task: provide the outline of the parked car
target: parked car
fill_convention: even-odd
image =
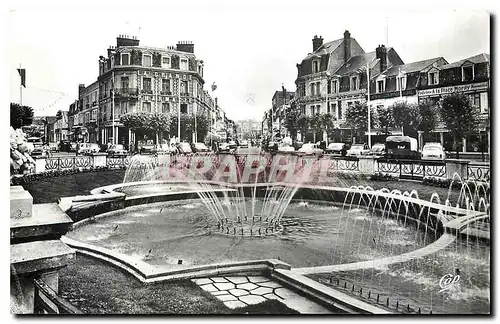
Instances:
[[[223,142],[219,144],[218,151],[221,153],[228,153],[230,151],[230,147],[228,143],[224,142]]]
[[[240,143],[239,147],[244,148],[248,148],[249,146],[249,144],[247,140],[242,140]]]
[[[237,149],[238,145],[239,144],[235,141],[229,141],[229,143],[228,143],[230,151],[233,151]]]
[[[27,137],[27,142],[26,144],[28,148],[28,152],[30,153],[33,152],[34,149],[39,146],[43,146],[43,143],[40,137],[29,137],[28,139]]]
[[[446,158],[446,154],[443,147],[440,143],[426,143],[423,148],[421,154],[421,158],[427,160],[443,160]]]
[[[47,145],[38,145],[34,147],[30,154],[32,157],[50,157],[51,154],[49,150]]]
[[[58,145],[59,149],[59,151],[64,152],[70,152],[71,150],[71,142],[67,140],[61,140]]]
[[[382,157],[385,156],[386,152],[386,149],[385,144],[381,143],[377,143],[373,145],[369,153],[369,155],[378,157]]]
[[[277,153],[279,148],[279,144],[277,142],[273,141],[272,141],[267,144],[267,151],[272,154],[273,154]]]
[[[148,144],[143,144],[140,149],[140,154],[153,154],[153,155],[158,153],[158,150],[155,144],[147,143]]]
[[[107,151],[108,155],[113,157],[118,156],[126,156],[128,153],[123,144],[116,144],[115,145],[111,145],[109,149]]]
[[[191,146],[192,152],[197,153],[210,152],[211,150],[204,144],[206,143],[197,142],[199,143],[192,143]]]
[[[321,149],[320,149],[318,144],[310,143],[305,143],[307,144],[303,144],[301,148],[299,149],[297,153],[300,155],[307,155],[322,156],[324,153],[325,152]]]
[[[177,144],[177,149],[178,153],[185,154],[193,153],[192,148],[191,150],[191,145],[187,142],[182,142]]]
[[[347,152],[346,155],[349,156],[356,156],[367,155],[370,151],[370,150],[367,144],[353,144]]]
[[[293,146],[286,144],[282,145],[279,145],[278,148],[278,152],[284,152],[282,153],[291,152],[295,152],[295,150]]]
[[[98,144],[92,143],[78,143],[77,148],[76,155],[87,155],[97,153],[100,151],[100,148]]]
[[[52,142],[48,144],[49,148],[50,151],[53,152],[59,152],[60,150],[58,143],[54,142]]]
[[[69,152],[76,152],[78,147],[78,143],[74,142],[71,142],[70,145]]]
[[[336,155],[345,156],[349,147],[349,145],[344,143],[330,143],[325,150],[325,154],[329,154]]]
[[[385,147],[386,145],[386,157],[390,159],[420,159],[421,155],[417,147],[417,139],[407,136],[389,136],[386,139]]]

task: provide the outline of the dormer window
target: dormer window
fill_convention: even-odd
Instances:
[[[121,55],[121,65],[127,65],[131,64],[129,62],[129,55],[128,53],[124,54],[126,53],[122,54]]]
[[[385,91],[385,86],[386,80],[384,75],[380,75],[376,80],[376,93],[381,93]]]
[[[428,85],[437,85],[439,82],[439,72],[436,70],[433,71],[428,73]]]
[[[152,56],[150,55],[143,55],[143,66],[147,67],[151,67],[152,65]]]
[[[468,65],[466,65],[462,66],[462,81],[472,81],[474,78],[474,65],[472,64]]]
[[[406,75],[398,75],[396,79],[396,89],[397,91],[406,90],[406,82],[407,80]]]
[[[180,69],[183,70],[188,70],[188,60],[184,58],[180,60]]]
[[[339,91],[339,84],[338,80],[332,80],[331,86],[332,92],[333,93],[338,93]]]
[[[170,68],[170,57],[164,56],[162,58],[162,68]]]
[[[318,73],[319,71],[319,61],[315,60],[314,62],[313,60],[313,73]]]
[[[350,90],[358,90],[359,88],[359,80],[358,76],[351,76],[350,79]]]

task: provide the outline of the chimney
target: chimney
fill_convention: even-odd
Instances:
[[[345,63],[350,59],[351,55],[351,42],[350,33],[347,29],[344,33],[344,63]]]
[[[379,59],[380,59],[380,73],[381,73],[387,69],[387,50],[385,46],[386,45],[379,45],[376,49],[376,58]]]
[[[80,94],[85,88],[85,84],[79,84],[78,91]]]
[[[139,42],[141,42],[135,36],[131,37],[126,35],[119,35],[116,39],[117,43],[116,47],[127,46],[139,46]]]
[[[176,46],[176,50],[179,51],[190,53],[194,53],[194,45],[192,42],[188,41],[179,41]]]
[[[312,40],[313,44],[313,52],[314,52],[318,49],[323,45],[323,39],[321,35],[318,39],[317,35],[316,34]]]

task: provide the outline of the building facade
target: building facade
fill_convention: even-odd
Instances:
[[[64,140],[68,140],[69,135],[68,118],[68,111],[61,111],[61,114],[59,119],[57,119],[54,125],[55,142],[58,142]]]
[[[334,133],[329,136],[336,141],[351,141],[351,128],[345,125],[346,112],[349,107],[357,102],[362,103],[367,101],[368,83],[368,78],[379,75],[384,71],[396,65],[405,64],[393,48],[387,48],[382,45],[377,47],[375,51],[366,53],[355,39],[351,37],[349,31],[344,31],[344,37],[324,44],[322,37],[315,36],[312,41],[313,45],[313,52],[307,55],[297,67],[298,71],[298,76],[296,80],[296,103],[301,112],[309,116],[325,114],[331,114],[334,125]]]
[[[448,64],[434,67],[427,72],[423,79],[417,92],[418,102],[427,102],[437,106],[443,96],[454,93],[462,93],[468,96],[471,104],[477,108],[481,122],[478,130],[466,135],[461,144],[461,152],[477,152],[487,148],[489,153],[490,147],[490,120],[491,100],[490,77],[490,55],[482,53],[477,55]],[[439,120],[437,128],[432,133],[434,141],[439,141],[443,144],[446,150],[453,151],[453,139],[443,122]]]
[[[106,57],[99,56],[99,74],[97,80],[89,86],[79,85],[78,100],[70,106],[68,123],[74,140],[104,144],[112,142],[127,145],[146,138],[135,138],[135,134],[120,122],[120,117],[126,114],[132,114],[141,112],[167,114],[175,116],[179,113],[188,114],[204,114],[211,122],[210,132],[217,133],[217,120],[221,119],[221,110],[208,92],[203,89],[204,83],[203,74],[204,62],[196,58],[192,42],[180,42],[174,47],[159,48],[141,45],[138,38],[121,35],[116,39],[116,45],[108,48]],[[192,141],[191,137],[182,140]],[[178,134],[170,134],[172,138]]]
[[[261,122],[251,119],[247,119],[243,120],[240,120],[235,122],[237,128],[238,134],[240,139],[251,140],[257,140],[261,135],[262,131],[261,126],[262,128]]]

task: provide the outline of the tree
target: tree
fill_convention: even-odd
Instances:
[[[159,133],[166,132],[170,132],[170,123],[171,121],[169,116],[164,114],[150,113],[141,112],[139,113],[130,113],[120,116],[120,122],[126,127],[133,131],[138,135],[144,135],[153,133],[157,135]],[[137,141],[137,135],[136,138]]]
[[[307,115],[303,114],[301,114],[298,119],[297,122],[297,129],[301,132],[302,140],[303,141],[305,141],[305,136],[309,127],[310,123],[310,119]]]
[[[330,131],[333,130],[334,126],[334,122],[333,124],[334,119],[333,115],[332,115],[328,113],[326,114],[322,114],[320,117],[320,122],[322,129],[323,127],[323,132],[327,134],[328,137]]]
[[[322,130],[321,120],[322,122],[321,117],[319,114],[315,114],[317,115],[313,115],[310,119],[309,126],[313,133],[313,142],[316,143],[316,133]]]
[[[377,116],[379,127],[384,130],[385,134],[389,134],[389,128],[391,128],[395,126],[395,124],[393,114],[391,107],[378,106],[377,109]]]
[[[284,124],[285,128],[290,132],[292,139],[292,140],[296,140],[299,127],[298,123],[301,116],[301,114],[300,110],[296,109],[292,108],[288,109],[285,117]]]
[[[418,105],[420,118],[419,119],[419,130],[423,132],[424,137],[436,128],[438,111],[435,106],[432,105],[428,102],[423,102]]]
[[[62,111],[60,110],[58,110],[56,114],[56,116],[57,120],[63,119],[62,118]]]
[[[350,126],[354,131],[358,133],[360,138],[364,138],[364,134],[368,131],[368,108],[366,103],[361,103],[357,102],[347,108],[346,115],[346,124]],[[373,111],[371,111],[371,118],[373,122]]]
[[[478,116],[479,114],[476,107],[472,106],[467,96],[461,93],[456,93],[443,97],[440,104],[440,113],[443,121],[444,121],[454,140],[454,146],[456,153],[456,158],[459,158],[460,143],[467,133],[469,133],[477,129],[479,122]]]
[[[413,104],[409,104],[405,102],[395,102],[391,108],[394,117],[395,127],[402,127],[404,135],[407,135],[413,137],[417,137],[418,130],[420,125],[420,114],[418,105]]]
[[[16,103],[10,103],[10,125],[15,129],[21,128],[22,126],[31,125],[33,121],[34,112],[32,108],[28,106],[22,106]]]

